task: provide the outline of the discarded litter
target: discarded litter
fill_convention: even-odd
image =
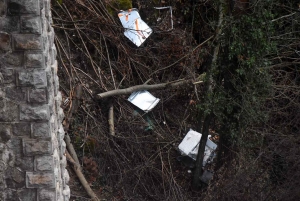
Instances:
[[[158,103],[161,100],[155,97],[147,91],[143,90],[144,91],[137,91],[132,93],[128,99],[130,102],[144,111],[147,112],[151,111]]]
[[[161,10],[165,9],[169,9],[170,13],[170,16],[171,28],[167,30],[169,31],[173,29],[173,20],[172,11],[172,7],[171,6],[167,6],[165,7],[154,7],[154,9]],[[160,22],[161,20],[161,18],[158,18],[157,21]]]
[[[194,160],[196,160],[197,154],[198,154],[199,144],[202,134],[199,133],[191,129],[190,130],[179,145],[178,147],[182,155],[186,155],[190,157]],[[214,151],[216,150],[217,146],[216,144],[209,139],[207,139],[204,155],[203,162],[203,166],[204,166],[208,163],[209,163],[214,159],[215,155]]]
[[[212,172],[208,170],[204,170],[204,171],[201,177],[200,176],[200,180],[206,184],[210,183],[209,182],[213,177],[213,172]]]
[[[151,35],[152,31],[152,30],[141,18],[138,12],[138,9],[134,8],[133,8],[126,11],[121,11],[118,15],[119,18],[122,24],[122,25],[125,29],[124,35],[130,40],[138,47]]]

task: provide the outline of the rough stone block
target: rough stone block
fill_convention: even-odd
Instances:
[[[37,196],[37,194],[36,189],[29,189],[24,188],[20,189],[5,189],[7,190],[3,192],[5,197],[3,200],[8,201],[35,201]]]
[[[50,52],[48,50],[44,50],[43,54],[44,53],[45,62],[45,66],[50,66]]]
[[[56,196],[55,190],[54,189],[52,190],[51,190],[42,189],[38,190],[38,201],[57,201]]]
[[[13,40],[14,48],[18,50],[41,50],[42,48],[42,39],[39,35],[31,34],[17,34],[13,35]]]
[[[39,13],[39,1],[37,0],[7,0],[7,6],[8,14],[12,15],[29,14],[34,14],[38,15]]]
[[[17,16],[13,16],[7,17],[9,16],[3,16],[5,17],[0,17],[0,30],[4,32],[10,32],[8,33],[17,32],[19,31],[19,25],[18,27],[19,21],[19,17]],[[0,6],[1,8],[1,4]]]
[[[55,75],[54,78],[54,95],[56,96],[58,94],[59,88],[59,80],[58,76]]]
[[[43,9],[44,7],[44,0],[40,0],[39,3],[40,1],[40,9]]]
[[[14,70],[12,69],[0,69],[0,84],[6,84],[13,83],[15,81],[15,77]],[[1,77],[2,74],[2,79]]]
[[[15,200],[30,201],[34,201],[36,199],[37,195],[36,189],[24,189],[26,188],[18,190],[18,192],[19,198]]]
[[[32,131],[33,137],[44,138],[50,138],[51,134],[50,136],[50,127],[49,123],[33,123],[32,126]]]
[[[55,101],[56,107],[58,111],[58,118],[59,120],[57,121],[62,122],[60,121],[64,118],[64,114],[62,110],[62,114],[60,114],[59,108],[61,108],[62,102],[62,96],[60,90],[55,98]],[[59,116],[62,115],[61,117]]]
[[[55,186],[55,178],[53,173],[49,173],[33,172],[26,172],[26,187],[29,188],[54,188]]]
[[[53,170],[54,166],[54,161],[52,156],[37,156],[35,159],[35,170],[40,171],[49,171]]]
[[[60,158],[65,157],[64,155],[65,153],[66,148],[66,144],[65,141],[62,141],[60,145]]]
[[[0,85],[0,100],[3,100],[5,97],[6,96],[4,90],[5,87],[1,87]]]
[[[42,52],[31,52],[26,54],[25,55],[25,63],[26,67],[29,67],[40,68],[44,67],[44,57]]]
[[[25,155],[28,156],[40,155],[47,154],[51,154],[52,152],[52,145],[50,141],[34,140],[27,140],[23,139],[23,150]]]
[[[64,155],[61,159],[60,164],[61,170],[64,170],[65,169],[67,165],[67,161],[65,156]]]
[[[0,179],[1,181],[1,176],[5,170],[6,170],[8,166],[6,162],[7,159],[8,161],[9,157],[10,156],[4,156],[0,161]],[[5,145],[4,143],[0,143],[0,151],[1,149],[0,153],[3,154],[3,152],[7,151],[5,149]]]
[[[61,190],[60,185],[57,181],[57,188],[56,186],[57,191],[57,195],[56,195],[58,200],[62,200],[67,201],[69,200],[65,200],[62,193],[62,188]]]
[[[60,161],[60,159],[59,154],[57,149],[56,148],[53,152],[54,163],[57,167],[59,165]]]
[[[7,87],[5,88],[6,98],[7,98],[14,101],[15,102],[20,102],[25,101],[25,89],[17,87]]]
[[[49,42],[47,36],[47,32],[48,34],[47,29],[46,23],[42,23],[42,40],[43,38],[42,42],[43,40],[44,49],[42,50],[47,51],[49,50]]]
[[[34,166],[34,162],[33,157],[25,157],[20,154],[22,153],[15,155],[15,166],[23,170],[24,171],[33,171]]]
[[[59,155],[58,150],[59,146],[58,141],[56,137],[53,136],[56,134],[52,133],[52,138],[51,142],[52,140],[52,145],[54,148],[52,149],[54,149],[53,153],[55,154],[54,157],[55,161],[58,161],[59,159]]]
[[[50,120],[50,126],[51,132],[55,134],[55,138],[56,138],[56,134],[58,130],[58,125],[56,117],[54,114],[52,114]]]
[[[56,179],[56,181],[57,181],[61,182],[61,175],[60,166],[56,167],[54,167],[54,175]]]
[[[65,134],[62,124],[59,124],[58,135],[58,139],[60,144],[63,140],[65,135]]]
[[[50,107],[50,114],[53,115],[51,114],[56,114],[56,108],[54,102],[54,100],[50,98],[48,100],[50,101],[48,102]]]
[[[65,200],[69,200],[70,198],[71,193],[70,195],[70,190],[69,186],[65,186],[64,191],[63,189],[63,194],[65,198]]]
[[[66,186],[69,182],[70,178],[68,171],[67,170],[67,169],[64,168],[62,172],[62,177],[65,183]]]
[[[11,177],[12,175],[13,180],[19,183],[23,182],[24,180],[24,178],[23,174],[20,170],[16,168],[12,168],[12,172]]]
[[[0,112],[4,113],[2,112],[5,112],[6,106],[6,100],[1,97],[0,100]],[[1,114],[1,113],[0,113],[0,114]]]
[[[45,16],[45,8],[41,9],[41,10],[40,14],[42,18],[42,22],[45,22],[47,20]],[[47,27],[46,23],[42,23],[42,33],[46,33],[47,31]]]
[[[51,27],[51,31],[49,32],[48,33],[48,39],[50,46],[53,46],[54,44],[54,40],[55,36],[54,29],[55,28]]]
[[[47,33],[43,32],[42,37],[41,35],[42,40],[44,47],[43,45],[44,49],[42,50],[49,51],[49,41],[47,35]]]
[[[57,50],[55,46],[53,45],[50,52],[51,52],[51,65],[53,65],[54,64],[56,60]]]
[[[46,89],[33,89],[29,90],[29,102],[34,103],[46,103],[47,99],[47,96]]]
[[[18,105],[11,101],[3,99],[0,98],[0,122],[6,122],[17,121],[18,119],[18,114],[19,112]]]
[[[10,140],[12,136],[11,125],[7,124],[0,124],[0,141],[1,143],[5,143]]]
[[[20,120],[23,121],[40,120],[48,120],[50,117],[49,109],[48,105],[38,106],[33,107],[31,106],[24,105],[20,107]]]
[[[11,138],[11,140],[6,144],[8,149],[9,150],[13,150],[13,152],[10,152],[10,156],[9,157],[11,158],[9,162],[8,160],[8,165],[12,166],[16,165],[14,163],[14,158],[18,156],[13,154],[14,153],[20,153],[18,154],[22,153],[23,148],[22,145],[22,140],[19,138]]]
[[[18,76],[18,84],[22,86],[33,86],[38,87],[36,86],[43,87],[47,86],[47,79],[45,71],[41,70],[31,69],[25,69],[27,70],[23,70],[19,71]]]
[[[15,53],[6,54],[1,58],[2,62],[0,64],[2,68],[5,67],[21,67],[23,63],[23,59],[24,55],[22,52],[13,52]]]
[[[57,106],[58,109],[61,105],[62,101],[62,94],[60,90],[55,98]]]
[[[41,22],[39,17],[25,16],[21,16],[21,32],[23,33],[27,33],[40,34],[41,32]]]
[[[48,19],[50,15],[50,12],[49,12],[51,9],[51,5],[50,1],[52,0],[45,0],[45,6],[46,14],[45,14]]]
[[[4,32],[0,32],[0,51],[7,51],[11,50],[10,44],[11,38],[9,34]]]
[[[48,18],[46,22],[45,22],[47,25],[47,31],[50,32],[51,32],[52,25],[51,27],[51,25],[52,19],[50,18],[49,18]],[[46,15],[48,13],[49,15],[49,17],[50,17],[51,16],[51,12],[48,12],[46,11]]]
[[[63,122],[64,116],[64,112],[62,108],[60,107],[58,107],[58,114],[57,112],[58,119],[58,123],[59,123]]]
[[[48,78],[49,82],[54,83],[54,76],[58,75],[57,74],[58,64],[56,60],[55,59],[55,63],[52,65],[51,66],[48,70],[47,68],[48,71],[47,72],[48,77],[52,78],[51,79],[51,82],[50,79],[49,80]]]
[[[12,129],[14,137],[15,136],[26,136],[30,137],[31,132],[31,128],[30,123],[14,123],[16,124],[12,124]]]
[[[25,173],[21,171],[17,168],[13,167],[9,168],[8,167],[6,171],[5,172],[6,179],[6,184],[8,188],[20,188],[25,187],[25,177],[24,179]]]
[[[52,12],[50,11],[48,11],[49,18],[48,19],[50,25],[53,24]],[[51,28],[53,28],[52,25]]]
[[[0,16],[2,16],[6,14],[6,5],[5,0],[0,0]]]

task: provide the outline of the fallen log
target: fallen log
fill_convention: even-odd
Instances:
[[[172,82],[158,84],[150,85],[146,84],[138,85],[123,89],[117,89],[110,91],[105,92],[103,93],[97,94],[97,98],[100,99],[101,99],[113,96],[120,95],[130,94],[136,91],[145,90],[156,90],[161,89],[172,88],[188,84],[198,84],[203,83],[203,79],[201,80],[197,79],[199,80],[195,81],[194,83],[192,79],[188,80],[179,80]]]

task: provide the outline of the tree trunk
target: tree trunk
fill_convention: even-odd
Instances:
[[[220,0],[219,9],[219,16],[218,23],[216,28],[215,37],[215,41],[216,43],[212,51],[212,57],[207,73],[208,78],[206,84],[206,92],[204,97],[204,101],[210,101],[210,96],[214,95],[213,94],[214,88],[214,80],[212,74],[216,68],[218,59],[220,44],[219,39],[222,32],[224,13],[224,8],[225,4],[224,0]],[[194,172],[192,184],[192,189],[197,190],[201,187],[200,182],[200,178],[203,172],[202,170],[204,154],[205,148],[209,133],[209,128],[211,120],[212,120],[213,114],[211,111],[209,114],[205,115],[203,124],[202,129],[202,136],[199,145],[198,153],[196,161],[196,167]],[[212,105],[208,104],[210,108],[205,108],[212,111]],[[201,124],[201,120],[198,120],[199,124]]]
[[[195,190],[197,190],[201,187],[200,182],[200,178],[203,172],[202,168],[205,148],[209,133],[209,126],[213,115],[211,113],[207,115],[206,116],[203,123],[202,135],[201,139],[199,143],[198,155],[197,155],[195,172],[194,172],[192,184],[192,188]]]

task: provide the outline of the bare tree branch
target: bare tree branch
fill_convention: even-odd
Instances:
[[[83,186],[88,194],[92,199],[92,201],[98,201],[100,200],[97,196],[93,191],[89,185],[82,172],[81,171],[80,165],[72,158],[68,151],[66,151],[66,156],[69,162],[73,165],[72,167],[80,181]]]
[[[192,80],[180,80],[178,81],[165,83],[150,85],[145,84],[141,85],[138,85],[124,89],[118,89],[102,93],[98,94],[97,93],[97,98],[102,99],[102,98],[106,98],[111,96],[120,95],[130,94],[136,91],[143,90],[155,90],[168,88],[172,88],[192,83],[195,84],[203,83],[202,79],[201,81],[192,82]]]

